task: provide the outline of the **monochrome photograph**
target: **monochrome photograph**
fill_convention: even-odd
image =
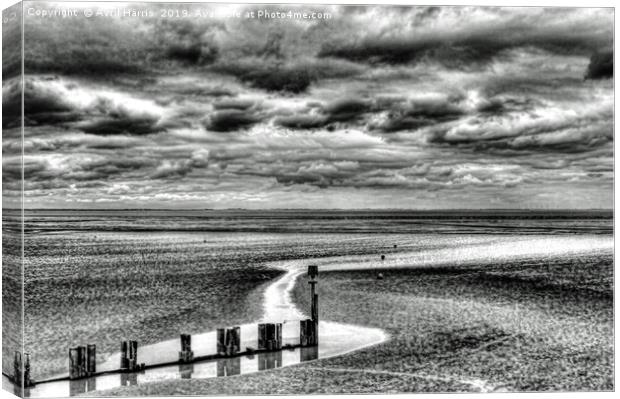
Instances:
[[[278,395],[583,392],[614,392],[614,8],[553,6],[284,4],[23,1],[2,10],[2,389],[18,397]]]

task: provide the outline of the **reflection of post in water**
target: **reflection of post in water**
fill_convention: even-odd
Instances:
[[[73,380],[70,380],[70,396],[76,396],[82,394],[86,392],[87,386],[86,379],[77,379]]]
[[[194,370],[193,362],[188,364],[180,364],[179,367],[179,372],[182,379],[191,379],[192,374]]]
[[[96,390],[96,379],[93,377],[86,379],[80,378],[82,379],[75,379],[69,381],[70,387],[70,396],[75,396],[83,394],[87,392]]]
[[[120,374],[121,378],[121,386],[130,386],[137,385],[137,373],[122,373]]]
[[[92,377],[87,379],[87,391],[95,391],[96,389],[96,378]]]
[[[264,370],[282,367],[282,354],[281,350],[276,352],[259,353],[258,358],[258,370]]]
[[[241,370],[241,357],[231,358],[221,359],[217,361],[217,376],[220,377],[227,376],[236,375],[240,374]]]
[[[312,346],[308,347],[301,347],[300,350],[300,362],[302,362],[314,360],[318,359],[318,346]]]
[[[30,397],[30,387],[28,387],[22,388],[22,386],[17,384],[13,384],[13,392],[16,396],[24,398],[26,397]]]

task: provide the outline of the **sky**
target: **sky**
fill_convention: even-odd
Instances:
[[[165,6],[154,4],[89,4],[36,2],[25,5],[24,205],[29,208],[345,208],[461,209],[522,208],[532,209],[613,208],[613,9],[361,6],[294,6],[173,5],[185,17],[161,18]],[[20,192],[20,63],[3,62],[3,194],[8,207]],[[321,13],[321,19],[258,18],[265,11]],[[141,17],[118,16],[127,10],[152,13]],[[4,59],[20,59],[9,56],[17,49],[6,47]],[[5,27],[4,38],[16,34]],[[86,8],[95,14],[84,18]]]

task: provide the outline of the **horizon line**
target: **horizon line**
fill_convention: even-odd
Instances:
[[[241,208],[237,207],[231,208],[137,208],[21,208],[3,207],[2,210],[22,210],[26,211],[37,210],[45,210],[56,211],[67,210],[90,211],[189,211],[230,211],[234,210],[251,211],[404,211],[427,212],[452,211],[521,211],[525,212],[540,211],[614,211],[614,208],[429,208],[425,209],[407,208]]]

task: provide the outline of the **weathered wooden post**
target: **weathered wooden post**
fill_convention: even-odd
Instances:
[[[276,323],[275,338],[275,347],[277,350],[281,350],[283,341],[282,338],[282,323]]]
[[[19,385],[21,388],[22,382],[23,373],[22,368],[22,357],[20,352],[16,351],[14,353],[13,375],[13,380],[14,384]]]
[[[300,320],[300,346],[305,348],[308,344],[307,323],[309,319],[307,320]]]
[[[134,340],[127,341],[121,341],[121,351],[120,355],[121,371],[135,371],[144,369],[144,364],[138,364],[137,360],[138,348],[138,342]]]
[[[129,343],[129,360],[128,358],[129,366],[129,371],[133,371],[137,370],[138,366],[137,360],[138,342],[134,340],[130,340]]]
[[[282,350],[282,323],[263,323],[258,325],[258,350],[266,350],[270,351],[275,350]]]
[[[86,372],[88,376],[90,376],[95,373],[96,373],[96,345],[92,344],[88,344],[86,348],[87,352],[86,357],[87,357],[86,368]]]
[[[84,346],[78,346],[79,366],[80,377],[85,377],[87,374],[87,358],[86,347]]]
[[[77,346],[69,349],[69,379],[78,379],[84,377],[86,373],[86,354],[85,347],[81,346]]]
[[[312,334],[313,338],[309,345],[318,345],[318,328],[319,324],[318,307],[318,295],[315,291],[315,286],[317,283],[316,279],[318,275],[318,266],[314,265],[308,265],[308,275],[310,279],[309,283],[311,286],[311,318],[313,325],[313,329]]]
[[[218,328],[217,331],[217,354],[222,356],[226,355],[226,330],[223,328]]]
[[[234,327],[226,328],[221,328],[217,329],[217,351],[218,355],[225,356],[233,356],[240,351],[240,329],[239,325]]]
[[[191,334],[180,334],[181,344],[181,350],[179,353],[179,361],[182,363],[188,363],[193,361],[193,352],[191,349]]]
[[[28,353],[24,353],[25,359],[24,357],[24,362],[23,383],[25,388],[34,386],[34,382],[32,380],[30,376],[30,356]]]
[[[240,327],[236,326],[228,329],[227,334],[226,349],[227,356],[233,356],[240,351]]]
[[[128,345],[127,341],[123,341],[121,342],[120,361],[120,368],[121,370],[125,370],[129,368],[128,355]]]
[[[21,388],[28,388],[34,386],[34,382],[30,379],[30,356],[28,353],[24,353],[23,358],[21,352],[15,350],[14,354],[13,373],[12,379],[15,386],[19,388],[21,394]]]
[[[258,326],[258,350],[264,350],[267,348],[266,323],[259,323]]]

